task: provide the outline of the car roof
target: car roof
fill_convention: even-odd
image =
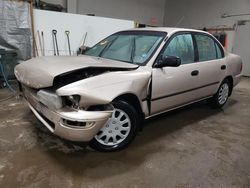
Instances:
[[[145,28],[138,28],[132,29],[130,30],[141,31],[139,30],[144,31],[152,31],[167,32],[169,34],[170,34],[182,31],[197,32],[204,33],[208,33],[200,30],[190,29],[181,28],[167,27],[147,27]]]

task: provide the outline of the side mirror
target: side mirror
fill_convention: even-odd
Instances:
[[[181,59],[179,57],[171,56],[166,56],[164,57],[159,60],[158,61],[156,65],[155,63],[155,67],[157,68],[170,67],[177,67],[181,65]]]

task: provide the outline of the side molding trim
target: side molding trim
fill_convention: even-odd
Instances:
[[[208,84],[202,86],[187,90],[174,93],[163,96],[158,97],[153,99],[150,100],[153,101],[154,101],[170,97],[177,95],[178,95],[189,92],[200,89],[214,85],[221,83],[218,81],[219,82],[215,82]]]

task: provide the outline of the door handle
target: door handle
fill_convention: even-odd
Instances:
[[[199,75],[199,71],[197,70],[195,70],[190,73],[192,74],[190,75],[195,76]]]
[[[221,68],[221,70],[225,70],[226,69],[226,65],[222,65]]]

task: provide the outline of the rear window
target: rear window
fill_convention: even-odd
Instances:
[[[218,45],[214,39],[209,36],[200,34],[195,34],[195,39],[197,44],[199,59],[199,61],[208,61],[223,58],[223,54],[222,50]]]

